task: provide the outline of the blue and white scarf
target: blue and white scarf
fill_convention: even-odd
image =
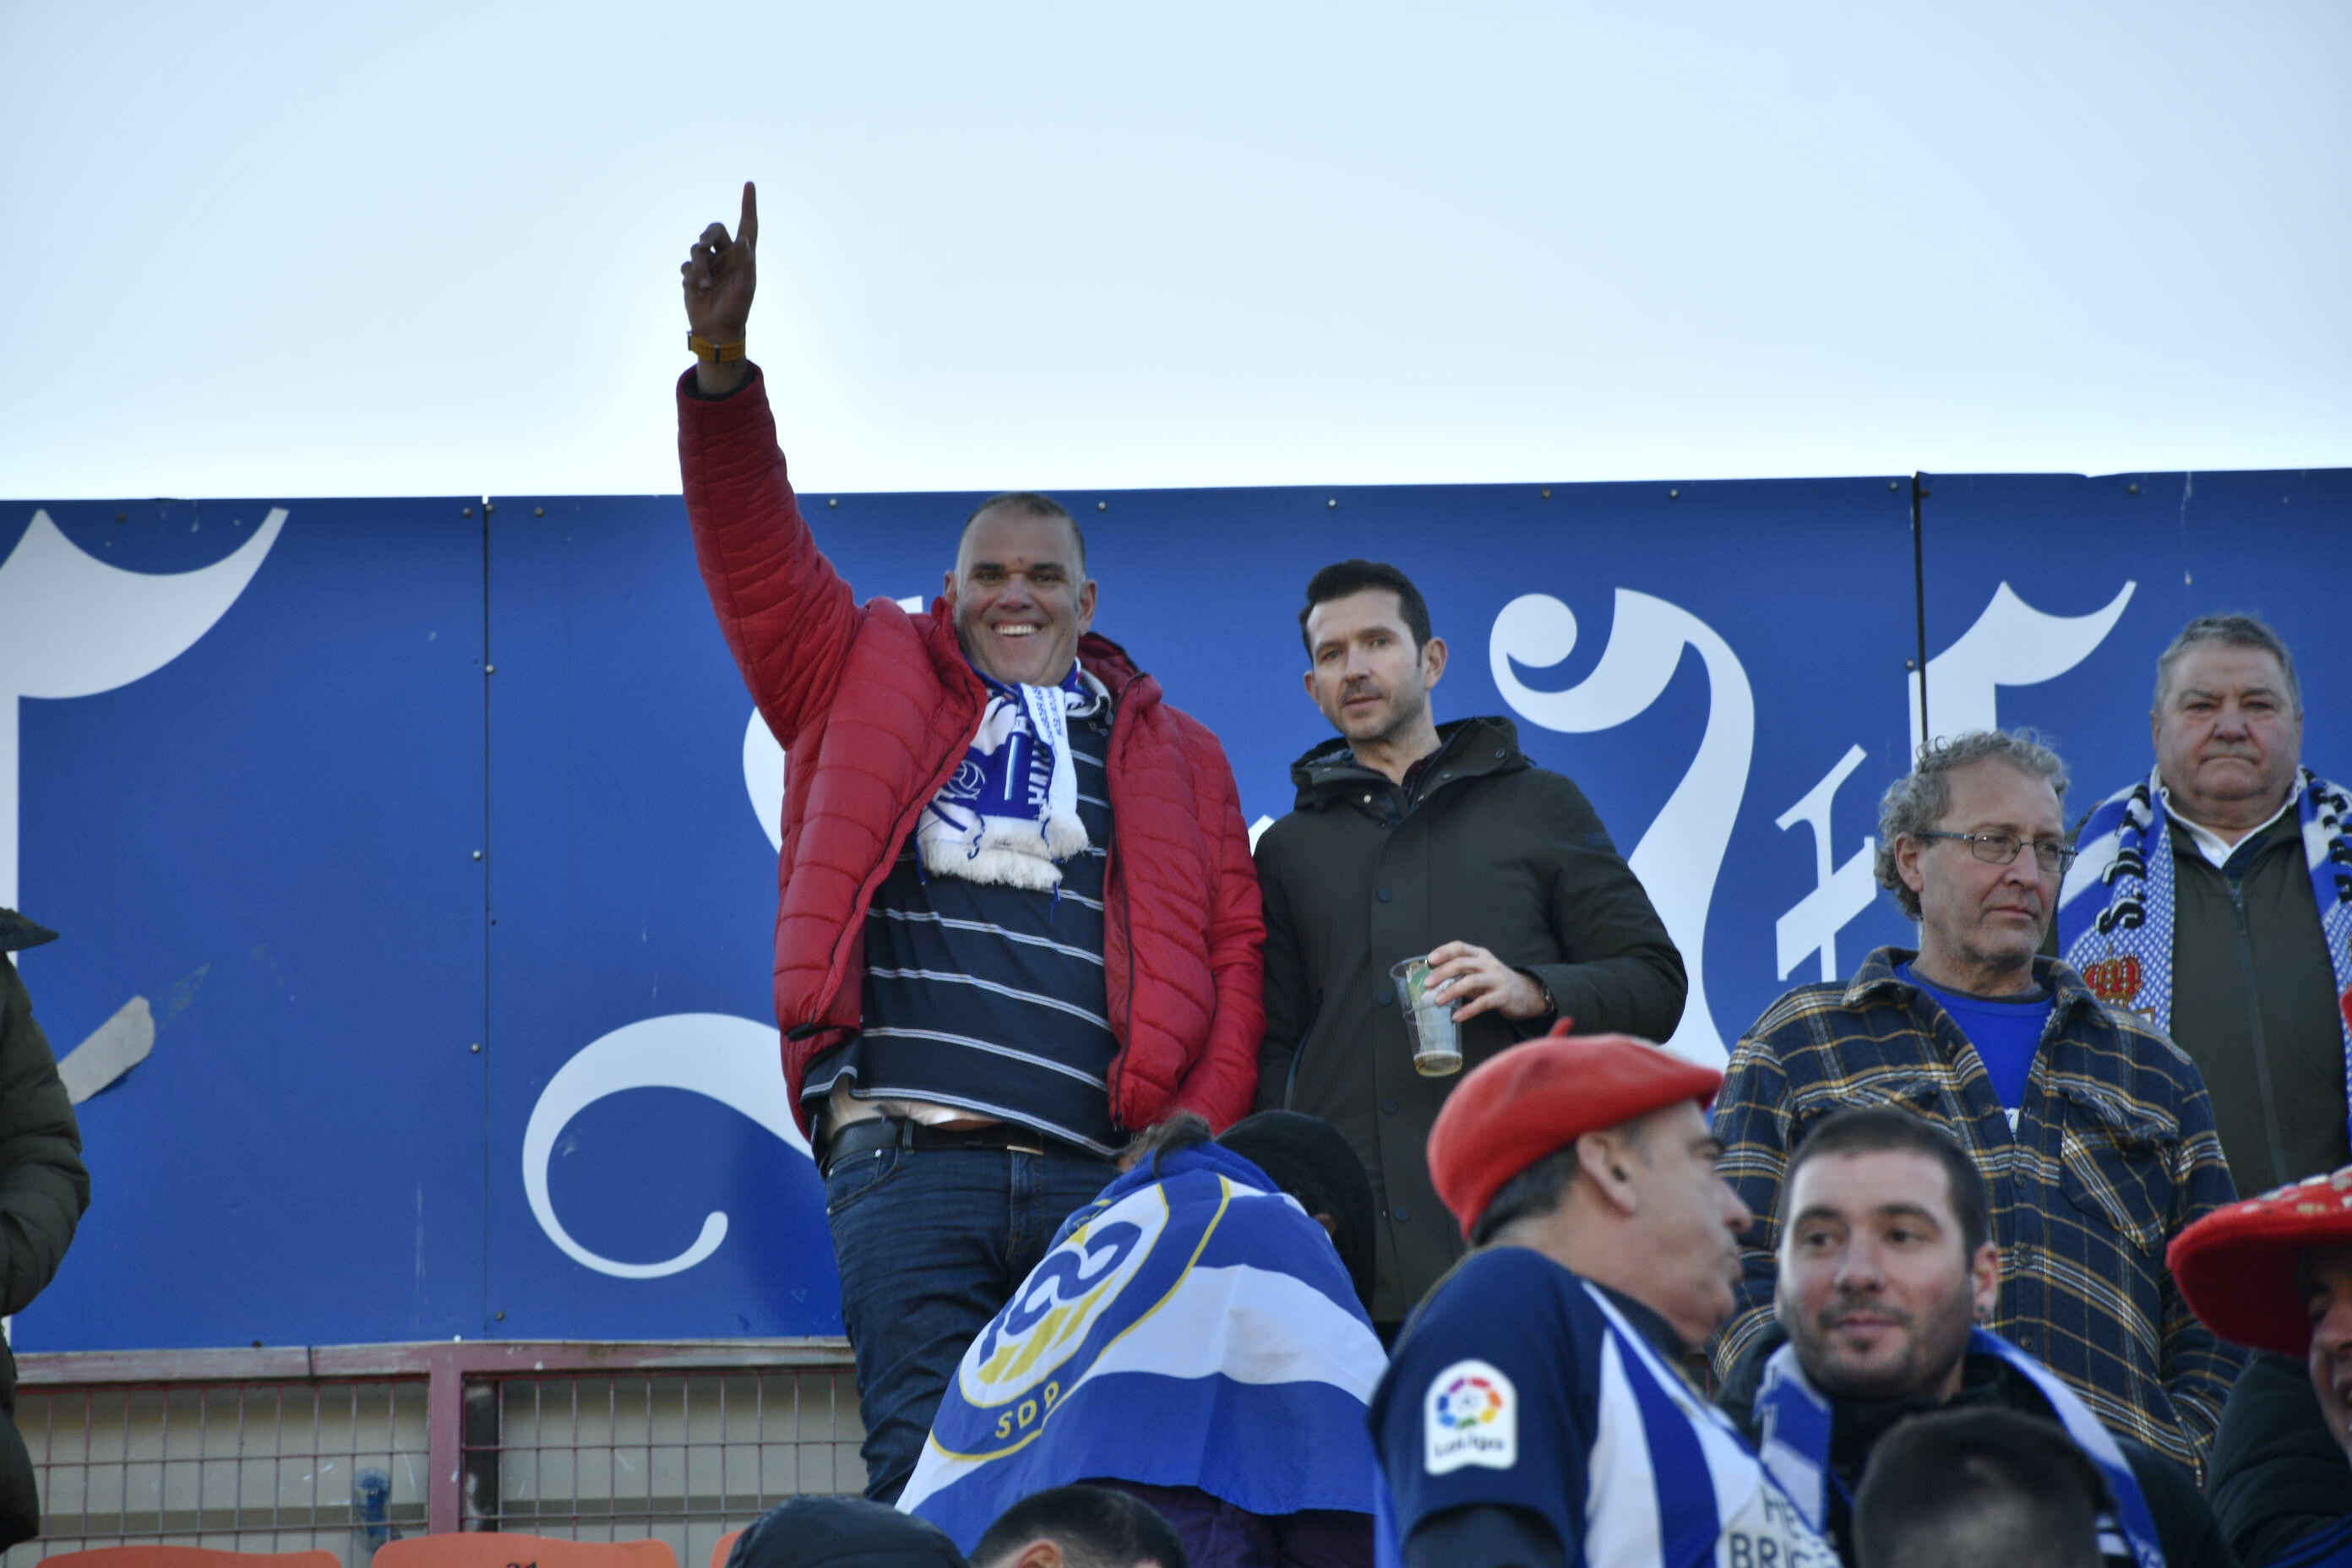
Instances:
[[[1768,1360],[1755,1405],[1760,1459],[1815,1531],[1827,1535],[1832,1475],[1830,1461],[1832,1414],[1829,1404],[1807,1381],[1791,1345],[1784,1345]],[[2140,1568],[2163,1568],[2165,1560],[2151,1511],[2136,1478],[2112,1436],[2074,1393],[2046,1366],[1990,1331],[1979,1327],[1971,1330],[1969,1351],[1996,1357],[2026,1377],[2044,1397],[2074,1442],[2104,1474],[2115,1508],[2100,1519],[2102,1552],[2109,1557],[2127,1557]]]
[[[1067,677],[1056,686],[1010,685],[975,670],[989,692],[989,702],[961,764],[925,807],[914,835],[921,866],[927,873],[1037,890],[1057,889],[1062,876],[1056,864],[1089,848],[1088,835],[1078,815],[1075,768],[1069,755],[1068,721],[1094,715],[1108,700],[1108,689],[1074,662]]]
[[[2080,852],[2062,888],[2058,922],[2061,949],[2094,993],[2113,1005],[2137,1011],[2170,1033],[2175,908],[2175,866],[2158,774],[2150,776],[2111,796],[2095,809],[2077,837]],[[2352,795],[2302,769],[2295,805],[2308,872],[2339,999],[2352,994]],[[2347,1095],[2352,1097],[2352,1015],[2344,1025]],[[2101,883],[2107,889],[2104,898],[2084,897]]]

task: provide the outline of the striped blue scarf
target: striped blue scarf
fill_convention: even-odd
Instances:
[[[1832,1477],[1830,1459],[1832,1413],[1828,1401],[1807,1382],[1792,1345],[1784,1345],[1769,1359],[1755,1404],[1761,1461],[1816,1531],[1827,1534]],[[2100,1519],[2102,1552],[2112,1557],[2127,1557],[2140,1568],[2164,1568],[2165,1561],[2151,1511],[2136,1478],[2111,1435],[2076,1394],[2046,1366],[1990,1331],[1979,1327],[1971,1331],[1969,1352],[1995,1356],[2025,1376],[2043,1396],[2076,1446],[2101,1470],[2116,1506]]]
[[[1089,847],[1088,835],[1078,815],[1075,767],[1069,756],[1068,721],[1094,715],[1108,699],[1107,689],[1076,663],[1059,685],[1045,687],[1002,682],[976,669],[989,698],[980,723],[957,770],[925,806],[914,836],[921,867],[927,873],[1040,890],[1058,889],[1061,879],[1056,864]]]

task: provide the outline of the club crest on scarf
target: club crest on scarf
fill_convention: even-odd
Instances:
[[[1069,757],[1068,721],[1092,716],[1108,699],[1107,689],[1074,663],[1068,677],[1058,686],[1006,685],[975,670],[990,695],[981,725],[954,773],[927,805],[916,831],[918,852],[926,873],[1039,890],[1057,889],[1062,876],[1056,864],[1089,848],[1087,832],[1078,816],[1075,768]]]

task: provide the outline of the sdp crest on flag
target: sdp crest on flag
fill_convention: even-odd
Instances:
[[[1055,1376],[1110,1322],[1111,1312],[1167,1237],[1171,1215],[1164,1194],[1157,1185],[1136,1191],[1076,1226],[1044,1259],[997,1318],[981,1333],[957,1369],[958,1387],[965,1407],[943,1405],[934,1440],[961,1457],[984,1458],[1030,1438],[1066,1389]],[[1213,1215],[1194,1237],[1181,1250],[1187,1265],[1216,1222]],[[1182,1277],[1179,1267],[1166,1283],[1171,1289]],[[1110,1332],[1130,1321],[1122,1314]]]

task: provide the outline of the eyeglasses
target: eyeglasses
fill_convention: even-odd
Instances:
[[[2009,832],[1962,833],[1945,831],[1925,831],[1915,836],[1926,839],[1945,839],[1968,843],[1974,857],[1984,863],[2005,866],[2012,863],[2027,842]],[[2056,839],[2042,838],[2030,841],[2038,868],[2044,873],[2062,873],[2075,858],[2077,851]]]

